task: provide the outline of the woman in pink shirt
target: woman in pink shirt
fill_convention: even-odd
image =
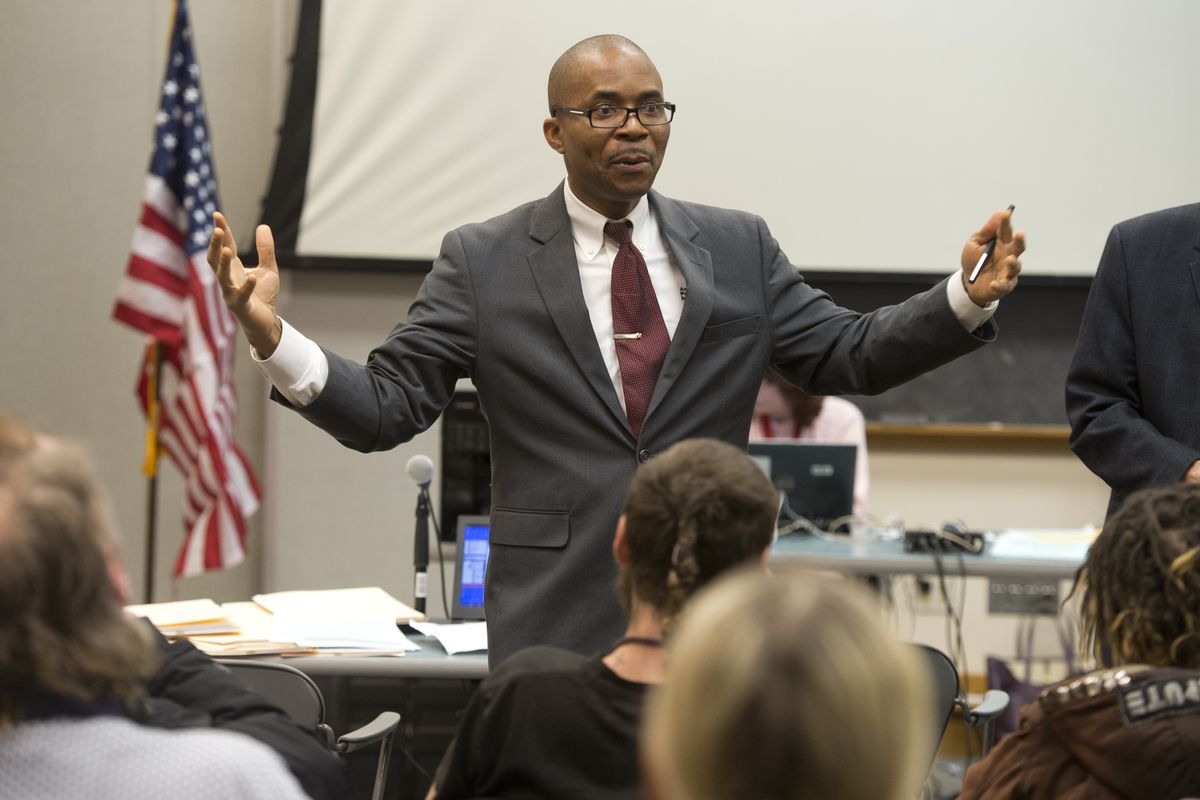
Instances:
[[[810,396],[789,383],[771,370],[764,375],[757,398],[749,435],[751,440],[788,440],[841,443],[854,443],[857,447],[853,510],[856,517],[866,514],[869,479],[864,416],[853,403],[839,397]]]

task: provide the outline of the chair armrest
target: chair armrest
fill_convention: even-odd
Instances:
[[[1008,707],[1010,700],[1009,696],[1006,692],[998,690],[989,690],[985,694],[981,702],[973,708],[964,708],[964,718],[968,725],[976,726],[995,719]]]
[[[334,749],[339,752],[351,752],[382,740],[393,732],[397,727],[400,721],[400,716],[395,712],[387,711],[379,714],[374,720],[354,731],[349,732],[339,737]]]

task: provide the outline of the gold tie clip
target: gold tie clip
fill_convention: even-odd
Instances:
[[[643,333],[639,332],[634,333],[614,333],[614,339],[631,339],[636,340],[642,338]]]

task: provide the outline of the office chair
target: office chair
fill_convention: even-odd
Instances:
[[[961,708],[963,718],[967,725],[979,729],[981,748],[980,757],[986,755],[994,742],[995,719],[1009,706],[1009,694],[999,690],[988,690],[978,706],[969,707],[965,696],[960,693],[959,677],[955,665],[946,654],[930,646],[916,644],[922,660],[926,665],[932,682],[934,709],[934,732],[930,760],[931,764],[955,707]]]
[[[217,659],[220,663],[267,700],[283,709],[294,721],[315,731],[320,741],[332,751],[339,753],[351,752],[379,742],[380,751],[371,800],[382,800],[384,791],[394,735],[400,720],[399,713],[388,711],[379,714],[371,723],[338,737],[325,721],[326,710],[323,695],[314,681],[302,671],[283,663],[238,659]]]

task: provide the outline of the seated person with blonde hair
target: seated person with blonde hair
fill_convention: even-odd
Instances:
[[[165,731],[137,725],[130,717],[145,695],[144,682],[155,670],[154,648],[141,622],[126,617],[110,574],[111,523],[106,498],[88,461],[72,447],[38,437],[0,418],[0,797],[28,799],[168,797],[184,800],[219,797],[287,800],[306,796],[283,762],[272,750],[248,737],[216,730]]]
[[[814,574],[790,573],[773,578],[745,569],[702,592],[684,614],[669,649],[665,680],[649,701],[643,745],[647,793],[654,800],[830,800],[910,800],[918,795],[929,760],[930,680],[914,647],[894,641],[861,591],[852,584]]]
[[[640,798],[637,737],[647,685],[663,680],[663,638],[694,591],[736,564],[763,563],[774,535],[779,494],[745,452],[717,440],[697,439],[677,443],[638,469],[628,490],[613,540],[613,555],[619,566],[619,593],[630,619],[626,632],[607,652],[588,657],[553,647],[532,647],[514,654],[487,678],[468,705],[456,737],[442,763],[428,797],[447,798]]]
[[[1200,796],[1200,547],[1200,485],[1182,484],[1173,487],[1142,490],[1130,496],[1105,524],[1076,577],[1072,594],[1079,593],[1082,642],[1106,668],[1051,686],[1021,711],[1020,730],[1002,739],[987,758],[967,771],[961,798],[1063,798],[1163,800]]]

